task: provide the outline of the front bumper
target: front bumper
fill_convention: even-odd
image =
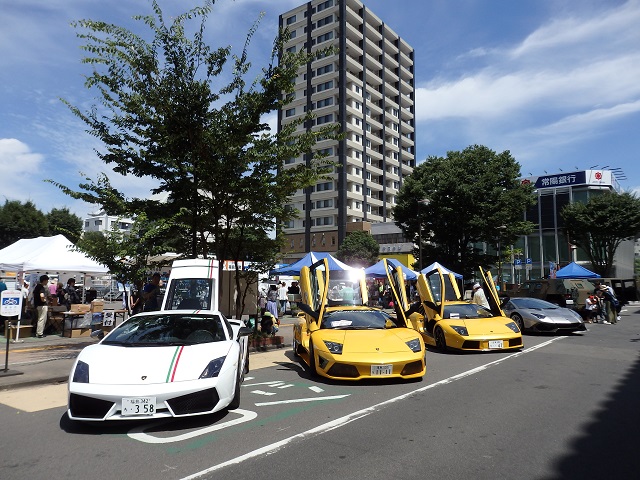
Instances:
[[[69,386],[68,415],[70,419],[89,421],[153,419],[209,414],[221,410],[230,404],[233,398],[236,378],[232,370],[216,378],[202,379],[188,381],[146,385],[113,385],[70,382]],[[122,415],[122,397],[156,397],[156,409],[152,415]]]
[[[387,354],[351,353],[345,356],[335,355],[322,351],[315,351],[316,357],[317,372],[322,376],[338,380],[351,380],[400,378],[405,379],[419,378],[425,375],[426,369],[425,352],[419,352],[409,355]],[[380,366],[382,365],[390,365],[392,369],[392,374],[376,375],[372,373],[372,366]]]

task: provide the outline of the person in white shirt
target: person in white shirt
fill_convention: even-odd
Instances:
[[[478,282],[473,285],[473,295],[471,303],[480,305],[488,309],[490,308],[488,301],[482,288]]]
[[[285,282],[282,282],[279,287],[278,292],[278,298],[280,305],[280,316],[283,316],[286,312],[286,306],[288,299],[288,289]]]

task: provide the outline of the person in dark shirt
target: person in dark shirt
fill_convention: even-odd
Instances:
[[[151,279],[151,281],[146,284],[143,289],[142,297],[144,301],[144,306],[143,310],[146,312],[151,311],[156,311],[160,310],[160,304],[159,300],[160,290],[160,286],[159,286],[161,277],[159,273],[154,273]]]
[[[38,283],[34,289],[33,296],[34,305],[37,311],[37,325],[36,334],[37,338],[44,338],[44,329],[46,324],[48,311],[47,294],[48,293],[47,286],[49,279],[48,275],[42,275],[39,279],[40,283]]]
[[[65,296],[64,294],[65,304],[68,312],[71,308],[71,304],[77,304],[81,303],[81,298],[76,289],[75,284],[75,278],[69,278],[66,286],[64,290]]]

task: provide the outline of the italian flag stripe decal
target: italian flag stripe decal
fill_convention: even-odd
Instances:
[[[167,374],[166,383],[173,382],[175,375],[176,370],[180,359],[181,354],[185,346],[179,346],[181,347],[176,347],[176,351],[175,351]]]
[[[209,278],[213,278],[214,270],[214,261],[212,260],[210,260],[209,265]]]

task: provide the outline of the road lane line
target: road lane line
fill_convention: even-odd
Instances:
[[[300,440],[328,432],[334,429],[342,427],[354,421],[374,413],[382,408],[410,397],[414,395],[467,377],[510,359],[518,357],[541,348],[566,337],[554,337],[548,341],[483,365],[425,386],[358,411],[352,413],[310,429],[306,431],[254,450],[245,454],[184,477],[180,480],[189,480],[196,479],[230,465],[237,465],[247,460],[261,456],[268,453],[274,452],[294,441]]]
[[[277,394],[274,392],[267,392],[260,390],[256,390],[249,392],[251,393],[259,395],[271,396]]]
[[[157,437],[144,433],[145,430],[149,430],[162,422],[156,422],[152,424],[147,424],[130,430],[127,435],[131,438],[145,443],[158,444],[164,444],[187,440],[199,436],[229,427],[250,421],[258,417],[256,412],[241,409],[229,410],[229,413],[240,414],[239,418],[233,419],[222,423],[218,423],[205,428],[170,437]]]
[[[282,404],[299,403],[318,401],[339,399],[344,398],[351,395],[349,394],[343,394],[345,395],[340,395],[320,397],[304,398],[284,400],[279,401],[255,403],[254,406],[266,406]]]
[[[314,386],[310,386],[309,389],[317,393],[320,393],[324,391],[321,387]]]

